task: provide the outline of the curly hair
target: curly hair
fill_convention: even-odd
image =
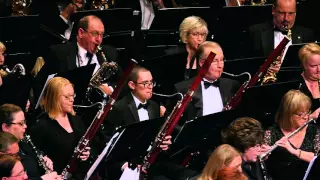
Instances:
[[[227,129],[222,131],[222,139],[224,143],[229,144],[234,147],[241,152],[244,153],[248,148],[253,147],[259,144],[262,144],[264,140],[264,132],[260,122],[255,119],[247,117],[237,118],[234,122],[231,123]]]

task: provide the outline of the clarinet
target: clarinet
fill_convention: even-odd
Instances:
[[[41,167],[45,170],[45,174],[51,173],[52,171],[46,164],[46,162],[45,162],[43,154],[38,151],[38,150],[31,140],[30,135],[25,135],[24,139],[23,140],[31,146],[35,153],[40,167]]]
[[[178,101],[170,115],[169,115],[161,128],[152,144],[151,150],[150,150],[144,158],[141,167],[142,170],[140,171],[139,180],[143,180],[147,178],[147,176],[144,172],[144,170],[147,171],[150,166],[155,163],[156,160],[162,150],[161,150],[160,146],[164,138],[172,133],[175,127],[187,106],[192,99],[193,96],[195,92],[200,84],[202,79],[206,74],[213,60],[216,55],[216,53],[211,52],[203,65],[200,69],[192,84],[190,86],[187,93],[184,95],[183,99]]]

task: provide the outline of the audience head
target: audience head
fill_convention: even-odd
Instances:
[[[308,120],[308,116],[310,115],[311,102],[310,98],[300,91],[298,90],[289,90],[283,97],[281,101],[280,105],[276,114],[276,122],[280,127],[280,128],[288,130],[296,129],[302,125],[302,124]]]
[[[208,72],[205,76],[206,79],[210,81],[213,81],[219,78],[220,78],[224,68],[224,55],[221,47],[218,43],[209,41],[207,41],[202,44],[199,47],[196,52],[196,57],[198,61],[200,66],[202,67],[202,66],[212,50],[216,55],[208,71]]]
[[[68,79],[61,77],[53,77],[55,78],[50,79],[46,87],[45,88],[41,102],[41,107],[45,110],[43,111],[47,112],[50,118],[55,119],[56,116],[60,114],[64,114],[69,113],[75,116],[75,112],[73,108],[73,104],[75,96],[73,85]]]
[[[193,50],[196,50],[199,46],[201,44],[205,41],[208,34],[208,30],[207,23],[201,18],[197,16],[190,16],[186,18],[185,18],[181,24],[180,25],[179,29],[180,37],[183,42],[183,43],[187,44],[187,46]]]
[[[272,12],[273,18],[273,22],[274,26],[281,30],[286,30],[285,28],[286,26],[289,30],[290,29],[294,26],[296,15],[296,0],[275,0],[273,5]]]
[[[302,66],[304,70],[303,74],[305,78],[311,80],[316,81],[320,80],[320,47],[318,44],[314,43],[310,43],[305,45],[299,50],[299,58]]]
[[[0,134],[0,154],[7,154],[16,155],[19,151],[19,147],[18,143],[19,141],[15,136],[8,132],[1,131]]]
[[[241,152],[242,154],[243,152],[243,159],[248,162],[255,162],[257,157],[260,153],[260,145],[262,145],[264,141],[264,132],[260,123],[260,122],[252,118],[246,117],[242,117],[244,118],[239,118],[232,122],[227,129],[222,131],[222,134],[223,142],[231,145]]]
[[[242,172],[241,166],[242,162],[242,159],[240,154],[236,149],[231,146],[227,144],[223,144],[219,146],[218,146],[209,158],[205,167],[202,172],[201,176],[197,179],[200,180],[213,180],[217,178],[218,173],[221,168],[226,167],[232,167],[238,169],[238,171]]]
[[[1,42],[0,43],[0,65],[3,65],[5,60],[4,53],[6,50],[6,49],[5,45]]]
[[[241,173],[238,169],[229,167],[225,167],[221,169],[220,169],[218,173],[217,179],[215,180],[248,180],[248,179],[242,172]]]
[[[21,162],[20,163],[20,159],[18,156],[14,156],[6,154],[0,154],[0,179],[3,180],[27,180],[28,178],[28,177]]]
[[[152,97],[153,88],[155,85],[155,81],[154,83],[153,78],[151,72],[147,69],[143,67],[139,66],[136,66],[132,71],[128,79],[128,85],[132,92],[135,96],[137,98],[142,102],[144,102]]]
[[[26,130],[27,127],[25,118],[24,113],[20,107],[13,104],[4,104],[0,106],[0,115],[1,131],[9,132],[10,133],[20,140],[21,140],[24,138],[24,134]]]
[[[88,15],[90,16],[86,16],[81,19],[80,19],[78,27],[77,41],[79,45],[90,53],[94,54],[98,49],[96,47],[100,46],[103,40],[105,29],[104,30],[104,25],[101,19],[96,16],[92,15]]]

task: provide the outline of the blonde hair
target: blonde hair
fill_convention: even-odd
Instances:
[[[1,41],[0,43],[0,52],[5,52],[6,51],[6,47]]]
[[[31,73],[32,76],[35,77],[41,69],[42,67],[45,63],[44,59],[42,58],[44,57],[38,57],[36,60],[36,62],[33,68],[30,73]]]
[[[56,115],[60,112],[62,111],[62,109],[60,103],[58,103],[61,95],[62,88],[63,88],[68,85],[74,86],[73,85],[69,80],[61,77],[55,77],[50,80],[45,88],[43,97],[41,101],[41,107],[45,110],[43,111],[47,112],[50,118],[55,119]],[[73,109],[71,113],[73,115],[75,115],[75,111]]]
[[[215,150],[211,155],[206,165],[203,170],[202,174],[196,179],[199,180],[215,180],[217,177],[219,171],[224,165],[227,166],[237,157],[241,155],[240,154],[236,149],[231,146],[227,144],[223,144],[219,146],[218,146]]]
[[[207,24],[204,19],[201,18],[197,16],[190,16],[186,18],[185,18],[180,25],[179,30],[180,35],[180,39],[181,39],[183,43],[187,43],[187,37],[192,30],[198,30],[204,33],[208,34],[208,31]],[[206,39],[206,36],[203,38]]]
[[[241,173],[238,169],[229,167],[225,167],[221,169],[220,169],[218,173],[217,179],[215,180],[248,180],[248,179],[242,172]]]
[[[298,90],[289,90],[283,97],[281,101],[280,105],[276,114],[276,123],[282,128],[298,128],[299,126],[296,122],[292,120],[292,116],[299,111],[300,111],[304,109],[310,110],[311,106],[311,102],[310,98],[300,91]]]
[[[309,43],[305,45],[299,50],[299,57],[301,65],[304,65],[312,55],[320,55],[320,46],[318,44],[314,43]]]

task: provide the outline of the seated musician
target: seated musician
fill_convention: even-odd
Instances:
[[[44,91],[43,97],[41,101],[41,106],[44,112],[42,116],[37,119],[37,124],[32,127],[30,131],[32,139],[36,147],[42,151],[54,161],[54,169],[60,174],[66,166],[73,155],[74,149],[84,134],[85,130],[81,117],[74,114],[73,104],[75,95],[73,86],[68,79],[60,77],[55,77],[50,79]],[[87,147],[82,153],[79,158],[83,161],[87,160],[90,154],[90,147]],[[80,167],[77,171],[81,171]],[[80,178],[81,174],[77,174]]]
[[[196,57],[199,62],[199,66],[202,66],[211,51],[217,53],[207,73],[201,83],[201,84],[193,96],[192,100],[189,105],[186,111],[187,120],[193,119],[194,117],[198,117],[207,115],[222,111],[224,107],[227,103],[237,91],[240,86],[237,81],[226,78],[221,78],[224,66],[224,57],[222,49],[218,43],[207,41],[200,45],[196,53],[200,56]],[[189,87],[195,78],[191,78],[191,79],[177,83],[175,87],[177,91],[183,94],[187,93]]]
[[[167,54],[173,54],[178,53],[187,52],[186,63],[185,80],[186,80],[193,77],[197,74],[197,69],[199,69],[199,65],[196,60],[196,56],[195,53],[199,46],[205,41],[208,34],[208,29],[207,24],[203,18],[195,16],[190,16],[186,18],[185,18],[180,25],[179,29],[180,37],[181,41],[186,45],[182,46],[179,46],[165,50],[166,55]]]
[[[242,172],[235,168],[226,167],[219,169],[218,175],[216,180],[248,180],[248,179]]]
[[[312,110],[315,110],[319,108],[320,106],[319,100],[320,96],[319,82],[320,78],[320,71],[319,67],[320,63],[320,47],[318,44],[314,43],[310,43],[305,45],[299,50],[299,56],[301,64],[303,71],[299,79],[301,82],[300,90],[312,100]],[[317,114],[315,115],[319,115],[319,110],[317,110]]]
[[[0,140],[1,148],[1,153],[17,154],[21,157],[21,161],[28,175],[30,180],[37,179],[49,180],[56,179],[60,179],[56,172],[48,173],[50,174],[45,174],[44,170],[38,165],[37,158],[35,153],[31,146],[24,141],[22,141],[27,127],[25,119],[24,114],[21,108],[15,105],[11,104],[5,104],[0,107],[0,111],[1,137],[1,142]],[[46,163],[47,167],[52,169],[53,165],[52,161],[46,156],[44,156],[44,160]],[[19,146],[15,145],[19,140]],[[11,133],[9,135],[5,133],[5,132]]]
[[[258,155],[267,151],[270,149],[270,146],[263,144],[264,132],[260,123],[260,122],[252,118],[245,117],[237,119],[231,123],[227,129],[222,131],[223,142],[235,147],[238,151],[242,153],[242,158],[243,162],[242,165],[242,169],[249,179],[250,180],[258,180],[262,179],[262,175],[260,171],[259,165],[260,164],[256,163]]]
[[[309,163],[320,149],[320,143],[319,139],[320,133],[319,129],[313,125],[308,125],[289,139],[286,137],[289,135],[309,120],[311,104],[310,98],[298,90],[290,90],[284,95],[277,112],[275,119],[275,124],[265,132],[265,141],[268,145],[272,145],[276,144],[281,147],[276,148],[269,156],[266,162],[268,172],[273,179],[273,180],[286,179],[298,180],[303,179],[304,175]]]
[[[94,70],[94,74],[100,67],[100,66],[104,61],[102,56],[97,51],[97,47],[101,45],[103,38],[105,30],[103,23],[98,17],[91,15],[83,17],[80,21],[78,28],[77,41],[73,43],[67,44],[61,44],[50,47],[49,53],[47,57],[44,57],[45,63],[36,78],[35,85],[34,89],[35,97],[38,97],[47,78],[50,74],[69,71],[78,67],[86,66],[88,64],[97,64]],[[102,46],[104,53],[109,61],[116,61],[117,54],[116,49],[109,46]],[[103,84],[100,87],[106,94],[111,95],[113,88],[107,84]]]
[[[223,168],[226,167],[231,167],[237,169],[237,171],[242,172],[241,163],[242,165],[242,159],[240,154],[236,149],[231,146],[227,144],[223,144],[219,146],[218,146],[211,155],[206,164],[200,176],[196,178],[196,180],[200,180],[217,179],[219,171]]]
[[[291,37],[292,41],[288,43],[287,48],[291,44],[303,43],[314,42],[315,40],[312,30],[305,28],[300,26],[294,25],[297,13],[296,6],[296,0],[275,0],[272,9],[273,22],[266,22],[259,24],[254,25],[249,28],[250,42],[250,48],[248,48],[250,51],[250,56],[268,56],[273,49],[278,45],[287,33],[287,29],[290,29],[292,34]],[[280,67],[280,65],[275,71],[278,72]]]
[[[16,180],[28,180],[28,176],[21,162],[19,157],[7,154],[1,154],[0,157],[0,170],[1,168],[0,175],[0,179],[3,180],[15,179]]]

